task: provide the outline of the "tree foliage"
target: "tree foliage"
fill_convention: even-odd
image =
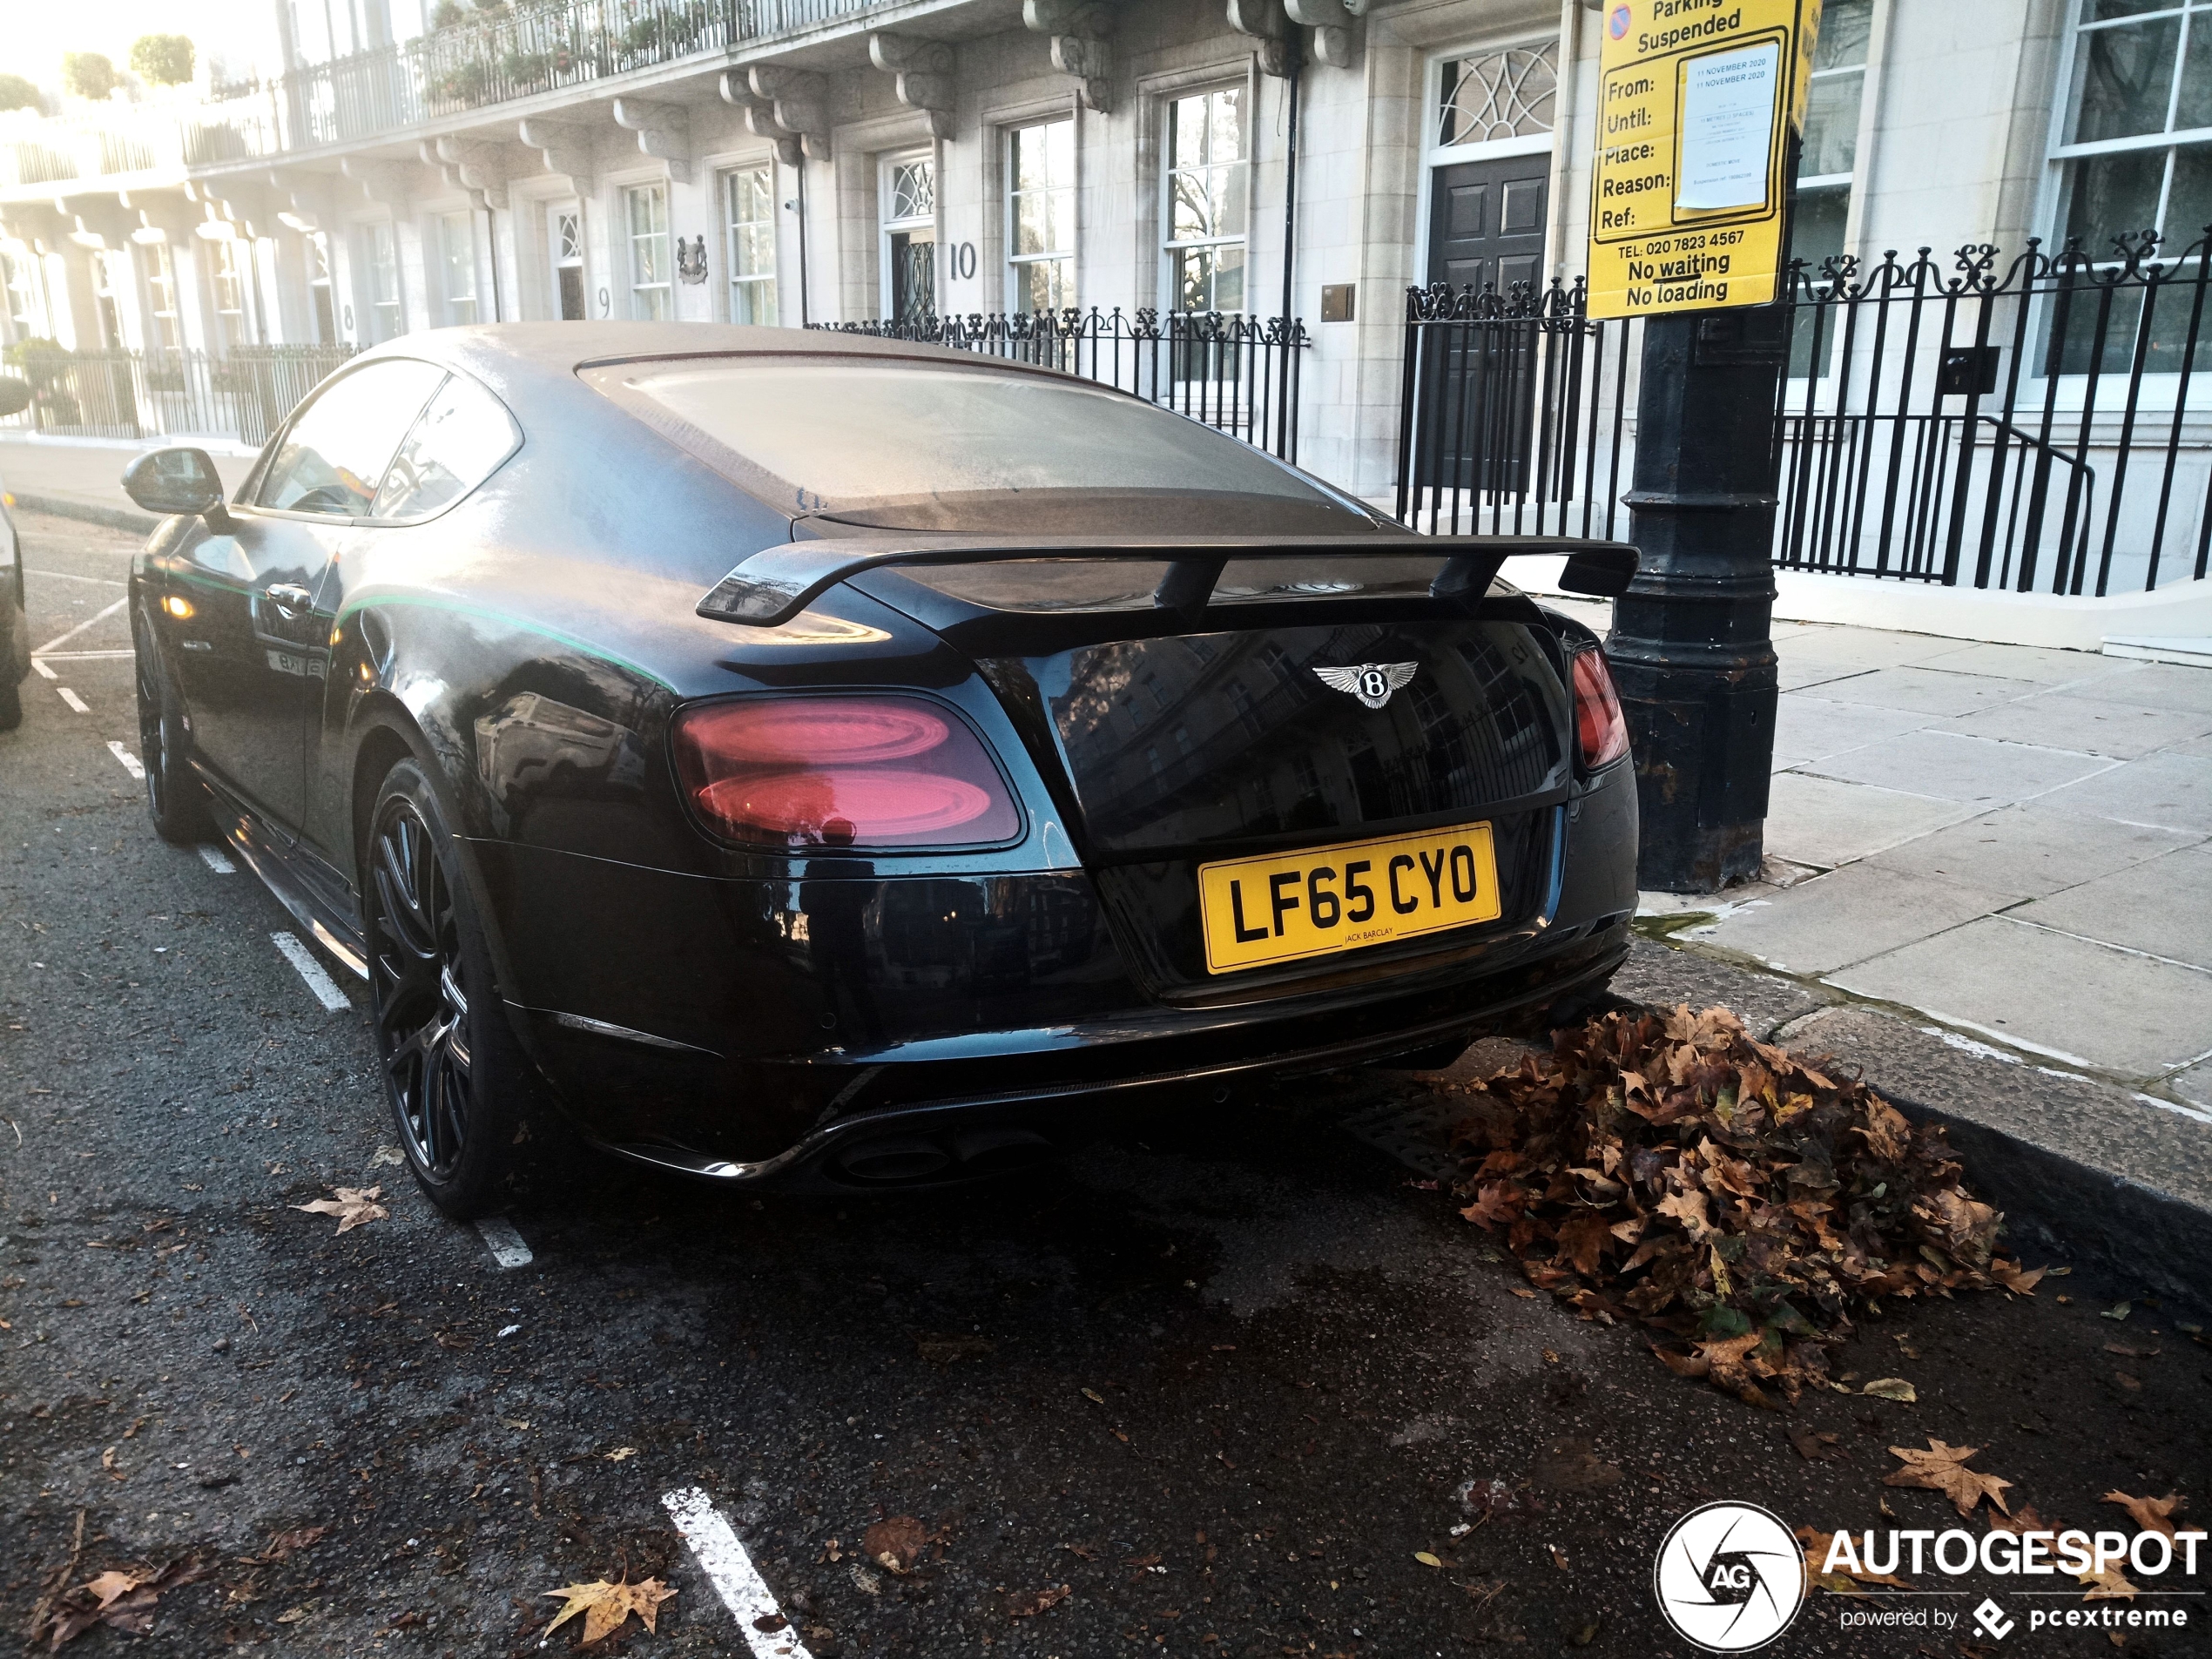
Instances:
[[[64,83],[67,90],[77,96],[92,99],[105,99],[110,96],[118,84],[116,71],[111,59],[100,52],[65,53],[63,59]]]
[[[131,69],[147,83],[158,85],[174,85],[192,81],[195,66],[195,48],[191,39],[185,35],[159,33],[142,36],[132,44],[129,58]]]
[[[0,111],[40,108],[40,96],[35,84],[22,76],[11,73],[0,73]]]

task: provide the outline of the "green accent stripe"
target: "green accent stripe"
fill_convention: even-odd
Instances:
[[[528,619],[457,601],[420,596],[399,595],[349,601],[334,618],[334,625],[342,624],[347,618],[360,611],[385,607],[413,606],[451,612],[550,638],[582,654],[610,663],[676,693],[678,687],[654,671],[592,642]]]

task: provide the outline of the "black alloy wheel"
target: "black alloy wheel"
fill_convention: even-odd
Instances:
[[[523,1062],[502,1015],[468,894],[456,878],[455,846],[421,768],[407,760],[394,768],[380,790],[366,846],[363,894],[376,1046],[387,1099],[412,1170],[428,1197],[448,1216],[466,1220],[495,1209],[512,1158]]]
[[[165,672],[152,628],[143,616],[134,617],[135,688],[140,751],[149,813],[158,834],[172,843],[188,844],[208,839],[212,832],[205,788],[189,769],[189,732],[181,698]]]

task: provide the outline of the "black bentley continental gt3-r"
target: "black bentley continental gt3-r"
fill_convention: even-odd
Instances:
[[[496,1206],[523,1114],[546,1096],[593,1145],[705,1178],[858,1189],[948,1180],[1004,1168],[1094,1131],[1124,1105],[1205,1111],[1240,1079],[1398,1057],[1436,1063],[1474,1037],[1600,988],[1623,957],[1635,899],[1635,797],[1620,707],[1596,637],[1497,577],[1508,555],[1565,554],[1565,587],[1617,593],[1636,559],[1615,543],[1415,536],[1297,469],[1142,399],[1047,370],[897,341],[732,326],[576,323],[465,327],[406,337],[353,361],[297,408],[229,502],[204,455],[179,448],[141,456],[125,482],[137,502],[169,516],[134,563],[130,591],[148,802],[162,836],[226,840],[329,953],[366,979],[388,1098],[416,1177],[449,1215]]]

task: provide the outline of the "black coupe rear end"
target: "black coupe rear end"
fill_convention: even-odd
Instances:
[[[418,1176],[456,1214],[491,1203],[518,1103],[545,1088],[595,1143],[695,1175],[862,1187],[976,1175],[1084,1136],[1123,1108],[1206,1109],[1244,1077],[1399,1056],[1426,1059],[1602,985],[1623,956],[1635,900],[1635,795],[1619,709],[1596,638],[1498,578],[1514,554],[1566,554],[1568,583],[1617,592],[1635,556],[1609,543],[1416,537],[1314,479],[1173,413],[1067,376],[899,343],[739,328],[523,325],[451,331],[384,347],[319,391],[228,507],[178,500],[138,572],[142,687],[176,754],[150,756],[158,823],[185,833],[204,810],[332,949],[369,978],[393,1104]],[[361,407],[421,410],[302,490],[300,457],[334,392],[386,365],[413,365]]]

